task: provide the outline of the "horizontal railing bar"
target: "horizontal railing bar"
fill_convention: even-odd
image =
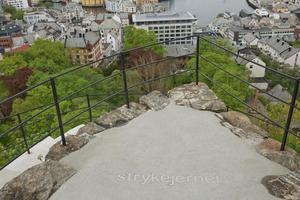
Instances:
[[[13,159],[6,163],[2,166],[0,166],[0,171],[3,169],[15,160],[21,156],[28,151],[27,150],[25,147],[25,150],[17,156],[13,158]],[[50,135],[48,134],[44,136],[35,143],[29,146],[29,149],[33,148],[33,147],[42,141]]]
[[[145,45],[141,47],[137,47],[126,50],[121,53],[126,54],[130,52],[135,51],[142,49],[148,48],[156,45],[162,44],[166,44],[171,42],[178,41],[186,39],[198,37],[194,35],[189,35],[191,36],[187,36],[179,38],[172,39],[160,42],[150,43]]]
[[[47,107],[34,115],[28,118],[27,118],[21,123],[5,132],[1,134],[0,135],[0,139],[5,135],[8,133],[9,133],[21,127],[22,126],[24,126],[27,122],[36,117],[47,110],[53,107],[54,106],[49,106]]]
[[[253,110],[258,114],[272,122],[276,124],[282,128],[285,128],[283,127],[279,124],[271,119],[265,115],[261,113],[251,106],[241,100],[233,95],[229,92],[224,89],[224,88],[220,86],[220,87],[222,90],[223,91],[230,96],[235,99],[249,108]],[[218,83],[217,83],[204,74],[203,74],[199,72],[199,73],[213,83],[216,83],[217,85],[221,85]]]
[[[114,74],[114,75],[106,77],[102,79],[96,81],[87,85],[80,89],[72,93],[65,97],[60,100],[59,99],[59,103],[60,103],[65,100],[69,100],[67,99],[73,96],[73,95],[78,93],[98,83],[99,83],[103,82],[112,78],[114,78],[120,75],[121,74]]]
[[[71,69],[66,71],[53,76],[50,78],[54,78],[55,79],[62,76],[66,74],[68,74],[72,72],[76,71],[82,68],[89,66],[98,62],[103,61],[107,59],[109,59],[119,55],[121,53],[117,53],[115,54],[114,54],[110,56],[108,56],[104,58],[102,58],[98,60],[91,62],[90,63],[75,67]]]
[[[225,51],[243,59],[254,64],[269,70],[273,72],[283,76],[290,79],[294,80],[298,80],[298,78],[285,74],[274,69],[266,66],[264,66],[258,63],[244,57],[228,49],[223,47],[216,43],[204,38],[204,37],[199,38],[201,39],[211,44],[212,44]]]
[[[130,89],[140,86],[141,85],[142,85],[155,81],[167,78],[172,77],[175,75],[176,77],[176,75],[186,73],[194,70],[196,69],[190,69],[182,71],[172,74],[164,75],[165,76],[160,76],[156,78],[151,79],[141,82],[138,83],[127,88]]]
[[[194,53],[189,53],[191,54],[188,54],[180,56],[174,57],[170,57],[163,59],[158,60],[148,63],[139,65],[132,67],[129,68],[124,71],[127,71],[134,70],[139,68],[144,67],[151,65],[156,64],[167,61],[172,60],[174,60],[182,57],[194,55]]]
[[[50,79],[49,79],[42,81],[34,85],[29,87],[22,91],[16,94],[6,98],[0,101],[0,105],[8,101],[13,100],[13,99],[22,95],[28,92],[29,91],[34,89],[50,81]]]
[[[256,89],[262,93],[267,94],[267,95],[272,97],[277,100],[289,106],[291,106],[293,105],[273,95],[268,93],[269,92],[264,91],[261,89],[246,81],[231,73],[222,68],[223,67],[225,67],[222,65],[219,66],[223,66],[221,67],[220,68],[217,64],[202,56],[200,56],[202,59],[211,64],[215,67],[219,69],[229,75],[233,77],[234,78],[238,79],[239,81],[244,83]]]

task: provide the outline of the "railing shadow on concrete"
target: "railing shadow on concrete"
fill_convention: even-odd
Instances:
[[[88,64],[79,66],[72,68],[29,87],[25,90],[0,101],[0,107],[4,104],[20,97],[24,97],[27,93],[42,86],[46,86],[51,88],[52,98],[52,103],[45,105],[35,107],[19,113],[2,118],[0,120],[3,121],[13,118],[19,123],[17,125],[9,128],[4,132],[0,134],[0,141],[11,134],[19,134],[21,141],[15,142],[5,145],[5,149],[0,149],[0,155],[17,145],[23,145],[24,147],[21,151],[11,157],[4,165],[0,166],[0,170],[12,162],[24,153],[30,153],[30,149],[41,141],[55,132],[59,131],[62,143],[62,145],[66,145],[65,130],[65,126],[69,124],[78,117],[86,113],[88,116],[85,120],[93,121],[93,110],[105,102],[117,96],[124,98],[124,102],[129,109],[130,95],[139,95],[130,92],[131,89],[138,87],[142,85],[180,75],[186,73],[194,74],[196,84],[199,84],[199,76],[203,76],[206,79],[217,85],[222,86],[201,72],[200,59],[223,72],[237,81],[250,86],[258,91],[271,97],[288,106],[289,106],[289,113],[287,117],[285,126],[281,125],[245,102],[241,100],[225,88],[220,88],[228,95],[255,112],[256,116],[239,110],[236,110],[276,127],[280,128],[284,130],[282,141],[281,150],[284,151],[287,141],[288,135],[291,134],[299,138],[299,136],[290,129],[294,111],[295,109],[300,110],[296,103],[299,87],[300,79],[283,73],[270,67],[267,67],[248,59],[200,35],[194,35],[163,42],[154,43],[144,46],[124,51]],[[281,76],[294,82],[294,90],[291,102],[287,102],[261,89],[247,81],[225,70],[224,67],[205,57],[201,54],[200,49],[201,42],[205,42],[230,54],[245,60]],[[60,99],[57,92],[56,83],[59,78],[71,73],[90,66],[95,63],[99,63],[105,60],[118,56],[120,62],[119,72],[95,81],[73,92]],[[152,47],[156,45],[161,45],[173,42],[179,40],[184,40],[187,39],[192,39],[194,46],[196,45],[194,53],[176,57],[167,57],[148,63],[128,68],[126,68],[125,60],[128,55],[132,52]],[[196,56],[194,68],[182,70],[175,73],[171,73],[161,74],[157,77],[148,80],[144,80],[128,87],[128,80],[127,75],[129,71],[149,66],[155,64],[181,58],[187,56]],[[28,138],[26,131],[26,126],[31,123],[37,123],[36,118],[51,109],[55,109],[57,121],[57,126],[52,128],[44,135],[38,138]],[[80,94],[87,89],[97,84],[110,84],[106,82],[113,80],[116,76],[122,79],[121,89],[108,94]],[[61,104],[68,100],[72,100],[83,97],[86,101],[86,107],[81,108],[64,112],[61,111]],[[80,112],[64,122],[61,116],[76,111]],[[93,104],[90,97],[101,96],[102,98]],[[31,113],[33,114],[23,120],[22,115]],[[28,143],[29,139],[35,142]]]

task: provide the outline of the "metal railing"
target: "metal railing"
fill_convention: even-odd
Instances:
[[[281,125],[234,95],[229,91],[222,88],[225,93],[250,109],[256,113],[259,117],[252,115],[241,110],[233,109],[244,113],[271,125],[280,128],[284,130],[282,141],[281,150],[285,149],[286,144],[289,132],[299,138],[290,128],[295,109],[300,110],[296,103],[299,87],[300,79],[283,73],[267,66],[267,67],[246,58],[206,38],[199,35],[195,35],[187,37],[161,42],[151,44],[141,47],[134,48],[96,61],[82,66],[75,67],[57,75],[51,77],[46,80],[31,86],[25,90],[0,101],[0,106],[10,101],[13,101],[18,98],[24,96],[29,92],[41,86],[46,85],[51,88],[52,98],[52,103],[40,106],[0,119],[4,122],[10,118],[16,118],[18,125],[11,127],[0,135],[0,141],[7,136],[11,134],[16,134],[15,131],[20,130],[22,141],[18,143],[17,142],[7,145],[5,149],[0,150],[0,156],[2,151],[8,151],[20,143],[24,145],[23,149],[7,161],[0,169],[2,169],[17,158],[24,153],[30,153],[30,149],[44,139],[56,131],[59,131],[62,143],[62,145],[66,145],[65,132],[65,126],[85,113],[89,114],[86,120],[93,121],[93,109],[117,96],[123,96],[125,104],[129,109],[130,95],[138,95],[129,93],[131,89],[153,82],[184,74],[184,73],[195,74],[195,81],[198,86],[201,76],[216,85],[222,86],[203,73],[201,71],[200,60],[210,64],[214,68],[221,70],[229,76],[242,83],[248,85],[262,93],[266,94],[284,104],[289,106],[289,112],[285,126]],[[277,97],[262,90],[249,82],[225,70],[223,66],[218,64],[202,55],[200,51],[201,42],[205,42],[234,56],[239,57],[251,63],[264,68],[269,71],[292,81],[294,81],[294,90],[291,102],[287,102]],[[83,68],[88,67],[92,64],[101,62],[118,56],[120,63],[119,73],[108,76],[90,83],[84,87],[80,88],[63,98],[59,98],[56,82],[58,78],[79,70]],[[131,53],[139,50],[154,47],[152,46],[167,44],[176,41],[180,41],[191,38],[196,47],[194,53],[176,57],[167,57],[144,64],[136,66],[132,66],[126,69],[126,57]],[[143,80],[129,87],[127,75],[129,70],[130,71],[167,61],[181,58],[188,56],[196,56],[194,68],[184,70],[174,73],[161,74],[157,77],[147,80]],[[31,122],[36,123],[35,119],[50,109],[55,109],[56,116],[58,125],[36,140],[31,144],[28,143],[28,136],[24,128]],[[104,82],[110,81],[117,77],[122,77],[122,89],[108,94],[102,94],[97,96],[105,96],[93,104],[90,98],[98,95],[85,93],[84,95],[78,95],[83,91],[97,84],[105,84]],[[67,114],[62,112],[61,105],[64,101],[76,99],[77,98],[85,98],[86,102],[86,107],[68,111],[70,112],[81,111],[66,121],[63,122],[62,115]],[[25,119],[21,119],[23,114],[34,113]]]

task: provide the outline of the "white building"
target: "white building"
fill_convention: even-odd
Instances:
[[[18,9],[24,9],[29,7],[28,0],[4,0],[3,3],[9,5],[11,5]]]
[[[137,11],[137,7],[134,3],[129,0],[121,0],[120,5],[120,12],[127,13],[136,13]]]
[[[300,49],[291,47],[287,42],[278,37],[273,37],[269,38],[265,38],[258,41],[258,48],[260,49],[266,54],[270,56],[275,60],[281,63],[288,65],[292,68],[299,67],[300,65],[300,59],[299,57],[300,53]]]
[[[105,3],[105,7],[107,11],[115,13],[120,12],[120,2],[122,1],[118,0],[106,0]]]
[[[153,31],[157,37],[160,42],[164,42],[169,40],[181,38],[193,35],[193,29],[196,23],[197,23],[197,19],[189,12],[178,13],[174,12],[163,12],[165,13],[142,14],[137,14],[133,15],[133,22],[136,27],[144,29],[148,31]],[[180,40],[168,43],[171,44],[192,44],[193,38],[185,38]]]
[[[29,24],[34,24],[40,22],[55,22],[55,18],[54,20],[51,15],[50,15],[46,12],[42,11],[38,11],[36,12],[24,13],[23,19],[25,19],[23,20]]]
[[[244,58],[238,57],[236,60],[237,63],[241,65],[244,65],[249,72],[250,72],[249,77],[252,85],[262,90],[266,90],[268,88],[268,84],[264,79],[266,73],[266,69],[264,68],[266,65],[266,63],[264,62],[252,52],[251,51],[247,51],[247,53],[242,53],[238,54],[240,55]]]

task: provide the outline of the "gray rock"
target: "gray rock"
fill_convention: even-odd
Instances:
[[[142,105],[137,103],[131,102],[130,104],[130,108],[128,109],[125,105],[112,111],[101,116],[95,121],[95,123],[101,126],[106,128],[110,128],[119,126],[123,125],[129,121],[137,117],[143,113],[147,110],[145,106]]]
[[[223,119],[232,125],[243,130],[245,134],[244,137],[248,138],[257,137],[255,138],[260,137],[257,135],[259,135],[263,138],[268,138],[268,133],[259,127],[252,123],[250,119],[245,115],[239,112],[233,111],[228,111],[230,112],[225,112],[221,113]]]
[[[77,135],[82,135],[84,133],[88,133],[86,134],[93,135],[99,133],[105,130],[105,128],[100,126],[93,122],[90,122],[88,123],[83,127],[78,130]]]
[[[164,109],[165,107],[169,105],[170,101],[168,98],[159,91],[152,91],[152,92],[148,94],[141,97],[140,100],[140,104],[144,105],[153,110],[156,111]]]
[[[67,166],[63,165],[56,161],[49,160],[33,167],[27,170],[3,186],[3,187],[0,191],[0,199],[3,200],[46,200],[66,181],[77,172],[75,170]]]
[[[293,171],[295,171],[300,170],[300,158],[295,151],[287,147],[285,151],[280,151],[280,146],[282,145],[278,142],[272,139],[269,139],[265,140],[256,147],[257,152],[269,159],[275,162],[280,164],[285,167]]]
[[[300,198],[300,173],[298,172],[293,172],[285,175],[275,176],[267,176],[262,179],[261,183],[268,189],[269,193],[279,198],[290,200],[299,200]]]
[[[78,150],[88,143],[90,141],[85,137],[77,136],[69,135],[71,136],[67,136],[66,139],[67,145],[65,146],[62,145],[60,141],[53,145],[46,156],[46,160],[55,160],[57,161],[61,159],[71,153]]]
[[[174,101],[178,105],[188,106],[198,110],[204,110],[216,112],[222,112],[227,111],[227,108],[225,104],[220,100],[218,98],[214,93],[207,85],[203,83],[199,83],[199,85],[197,85],[193,83],[189,84],[186,84],[175,88],[169,91],[168,94],[169,98]]]

